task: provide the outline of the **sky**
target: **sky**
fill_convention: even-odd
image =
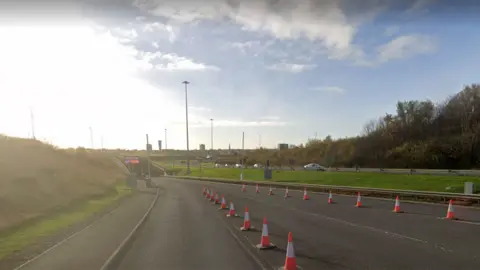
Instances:
[[[213,122],[213,148],[242,148],[242,131],[245,135],[245,148],[274,147],[279,143],[300,144],[312,138],[356,136],[361,133],[365,123],[388,113],[394,113],[397,100],[428,99],[438,103],[472,83],[479,83],[480,37],[478,28],[480,5],[474,1],[410,0],[295,0],[132,0],[14,1],[0,1],[0,134],[30,138],[33,130],[37,138],[62,147],[91,147],[93,138],[93,147],[144,149],[146,133],[156,149],[158,140],[162,140],[165,148],[165,129],[167,136],[167,148],[186,149],[185,85],[181,83],[188,80],[188,112],[190,149],[197,149],[202,142],[211,148],[211,126]]]

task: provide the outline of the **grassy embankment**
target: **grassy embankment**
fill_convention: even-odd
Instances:
[[[272,181],[279,182],[305,183],[310,184],[348,186],[378,188],[428,191],[451,192],[463,192],[464,182],[476,182],[478,187],[480,182],[478,177],[462,176],[444,176],[424,175],[392,174],[369,172],[326,172],[304,171],[277,171],[273,170]],[[190,176],[219,178],[234,179],[238,180],[240,175],[241,169],[229,168],[203,168],[202,170],[198,167],[192,167]],[[255,169],[244,169],[244,180],[257,180],[264,181],[263,176],[263,170]],[[181,167],[176,165],[174,169],[166,167],[169,170],[175,170],[176,175],[185,175],[185,167]]]
[[[99,153],[89,153],[85,151],[70,151],[58,149],[54,147],[37,141],[0,136],[0,206],[0,259],[39,241],[42,237],[50,235],[85,219],[102,210],[132,192],[124,183],[125,173],[118,165],[113,163],[110,158]]]

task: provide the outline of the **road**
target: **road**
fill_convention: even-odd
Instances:
[[[354,208],[356,197],[346,196],[334,196],[335,204],[327,204],[327,194],[311,193],[309,201],[302,201],[300,191],[290,191],[291,198],[283,199],[283,190],[275,190],[276,195],[268,196],[265,188],[257,195],[254,187],[248,187],[247,192],[242,192],[238,185],[199,182],[191,180],[156,178],[155,182],[162,192],[146,223],[120,262],[118,269],[220,269],[277,269],[284,263],[288,231],[293,233],[295,250],[298,264],[306,269],[477,269],[480,264],[480,254],[478,248],[480,241],[480,210],[456,207],[454,213],[464,221],[441,220],[446,213],[446,206],[438,205],[404,203],[400,205],[406,213],[392,213],[393,201],[363,197],[364,208]],[[277,245],[276,249],[258,251],[252,246],[260,242],[261,230],[245,232],[239,231],[243,218],[225,218],[226,212],[205,199],[200,192],[204,186],[224,194],[228,201],[232,200],[242,216],[244,207],[248,205],[253,226],[261,229],[263,217],[268,219],[270,240]]]

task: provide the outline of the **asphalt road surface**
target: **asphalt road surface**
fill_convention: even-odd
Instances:
[[[122,270],[139,269],[211,269],[215,270],[238,269],[277,269],[284,264],[288,233],[292,231],[297,262],[305,269],[479,269],[480,261],[480,210],[456,206],[455,213],[462,221],[454,221],[441,219],[446,213],[446,205],[402,203],[401,207],[406,213],[392,213],[393,201],[369,198],[362,198],[363,208],[354,208],[356,197],[346,196],[334,196],[335,204],[327,204],[327,194],[309,193],[310,200],[304,202],[301,191],[290,191],[292,197],[284,199],[282,190],[274,190],[276,195],[267,196],[268,189],[262,187],[259,194],[255,194],[255,188],[250,185],[245,193],[236,185],[199,182],[190,180],[159,178],[154,180],[163,191],[144,226],[122,259],[118,268]],[[237,211],[243,216],[244,207],[248,206],[253,226],[260,230],[244,232],[239,230],[243,222],[242,218],[225,218],[226,210],[218,210],[219,205],[214,205],[202,196],[202,187],[208,187],[224,195],[227,201],[233,201]],[[278,248],[271,250],[258,250],[253,246],[260,243],[263,216],[268,219],[270,239]]]

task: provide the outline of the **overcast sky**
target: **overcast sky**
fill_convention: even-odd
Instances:
[[[0,2],[0,101],[0,133],[24,137],[31,136],[30,107],[34,113],[36,137],[60,146],[90,146],[89,126],[93,129],[94,147],[100,147],[102,136],[105,148],[144,148],[145,133],[149,133],[152,141],[164,140],[164,129],[168,130],[168,148],[186,148],[184,79],[190,81],[188,93],[191,149],[204,142],[210,148],[210,118],[214,119],[214,148],[241,148],[241,137],[244,130],[246,148],[262,146],[272,147],[281,142],[293,144],[305,143],[308,138],[355,136],[360,133],[366,121],[394,111],[397,100],[424,99],[439,101],[460,90],[464,84],[479,83],[478,66],[480,58],[479,5],[472,1],[411,0],[407,1],[381,0],[352,1],[316,0],[187,0],[134,0],[32,1]]]

